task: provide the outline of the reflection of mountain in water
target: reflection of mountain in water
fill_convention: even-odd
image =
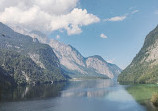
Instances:
[[[31,86],[19,87],[15,88],[5,91],[1,91],[0,94],[0,101],[16,101],[37,99],[48,98],[60,96],[60,91],[64,88],[66,83],[64,82],[60,83],[50,84],[48,84],[36,86]]]
[[[83,80],[79,81],[75,81],[77,82],[71,81],[66,84],[66,85],[62,83],[58,84],[49,85],[24,88],[24,91],[20,88],[14,89],[14,93],[10,93],[10,94],[7,98],[7,93],[3,99],[3,100],[11,98],[14,98],[12,102],[5,101],[0,103],[0,111],[146,111],[143,107],[138,104],[133,98],[124,88],[124,86],[119,86],[121,85],[116,84],[109,80]],[[24,101],[27,100],[29,101]]]
[[[103,80],[97,81],[99,80],[93,81],[95,80],[89,80],[88,82],[86,81],[78,81],[72,82],[68,85],[72,87],[70,87],[66,88],[69,90],[63,91],[62,92],[61,96],[64,97],[105,97],[109,92],[108,87],[114,87],[115,85],[115,83],[110,80]]]

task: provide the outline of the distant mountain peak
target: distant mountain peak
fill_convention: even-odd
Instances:
[[[99,55],[93,55],[95,56],[90,56],[87,58],[96,58],[102,61],[107,62]]]

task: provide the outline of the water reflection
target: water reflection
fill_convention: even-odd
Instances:
[[[115,87],[115,84],[117,83],[115,83],[110,80],[98,80],[100,81],[96,80],[88,80],[86,81],[76,81],[70,82],[68,87],[66,88],[69,90],[62,91],[62,92],[61,96],[64,97],[90,97],[88,98],[93,97],[101,97],[106,96],[109,92],[108,87]]]
[[[9,96],[2,95],[3,100],[7,99],[6,101],[1,103],[0,106],[0,111],[145,111],[144,107],[138,104],[129,93],[125,90],[123,86],[121,86],[114,82],[110,80],[84,80],[80,81],[71,81],[67,83],[64,83],[51,85],[31,87],[23,87],[15,89],[14,89],[12,93],[8,93]],[[7,101],[11,99],[9,98],[13,98],[14,102],[9,102]],[[29,101],[24,101],[24,100],[28,100]]]
[[[60,105],[59,111],[65,111],[62,109],[66,109],[68,111],[110,111],[145,111],[145,108],[137,103],[133,98],[124,88],[124,87],[117,84],[110,80],[91,80],[87,81],[83,81],[71,82],[67,90],[61,91],[62,101],[67,101],[65,102],[61,102]]]
[[[61,83],[49,84],[34,86],[22,86],[24,87],[20,86],[22,87],[19,86],[19,87],[6,90],[1,90],[0,99],[1,102],[10,101],[19,101],[28,100],[37,99],[48,98],[60,96],[60,91],[65,87],[66,83],[64,82]]]

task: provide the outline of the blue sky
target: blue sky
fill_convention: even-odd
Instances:
[[[80,9],[85,9],[90,13],[95,15],[100,18],[100,22],[85,26],[82,27],[82,33],[75,35],[70,35],[66,34],[66,32],[61,33],[58,31],[52,33],[51,37],[55,38],[57,34],[61,37],[58,40],[67,44],[70,44],[78,50],[85,57],[93,55],[101,55],[104,59],[113,63],[116,64],[122,68],[125,68],[132,60],[138,52],[142,46],[146,35],[153,29],[155,28],[158,23],[158,1],[156,0],[80,0],[77,7],[82,8]],[[110,18],[115,17],[117,16],[120,17],[126,16],[124,17],[127,17],[122,20],[110,21]],[[104,34],[108,37],[106,38],[102,38],[101,39],[100,34]]]

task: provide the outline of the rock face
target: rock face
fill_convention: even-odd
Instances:
[[[115,75],[111,70],[109,66],[109,63],[108,63],[101,57],[97,55],[96,56],[92,56],[87,58],[86,61],[86,65],[88,69],[93,69],[96,73],[105,75],[109,77],[110,78],[114,78],[115,76]],[[119,71],[121,70],[117,69],[118,71],[118,75],[120,72]]]
[[[59,60],[52,49],[49,45],[38,43],[38,39],[34,39],[28,36],[24,35],[18,33],[13,31],[12,29],[5,25],[1,23],[0,24],[0,69],[2,70],[0,74],[3,78],[7,76],[13,80],[16,84],[24,84],[39,83],[43,83],[55,81],[59,81],[66,80],[62,73]]]
[[[97,55],[95,56],[91,56],[86,58],[81,55],[75,48],[70,45],[66,45],[56,40],[51,40],[49,44],[54,50],[56,54],[59,59],[62,66],[67,72],[72,73],[74,73],[69,76],[76,74],[80,75],[81,76],[94,76],[103,76],[103,75],[108,77],[112,79],[118,76],[121,71],[121,69],[115,65],[108,63],[101,57]]]
[[[94,56],[88,57],[86,58],[81,55],[80,52],[70,45],[67,45],[60,42],[56,40],[52,39],[48,39],[45,35],[40,32],[36,31],[26,32],[28,31],[24,31],[20,28],[14,27],[12,28],[20,33],[21,33],[32,36],[34,38],[38,38],[38,39],[40,42],[45,43],[51,46],[53,49],[59,60],[62,67],[66,73],[67,74],[71,77],[75,78],[78,77],[102,77],[114,79],[115,78],[120,74],[121,70],[119,67],[113,64],[107,63],[102,57],[98,56]]]
[[[131,64],[121,73],[118,79],[119,82],[131,83],[158,83],[158,25],[154,30],[149,33],[145,39],[144,45],[140,51],[133,60]]]

